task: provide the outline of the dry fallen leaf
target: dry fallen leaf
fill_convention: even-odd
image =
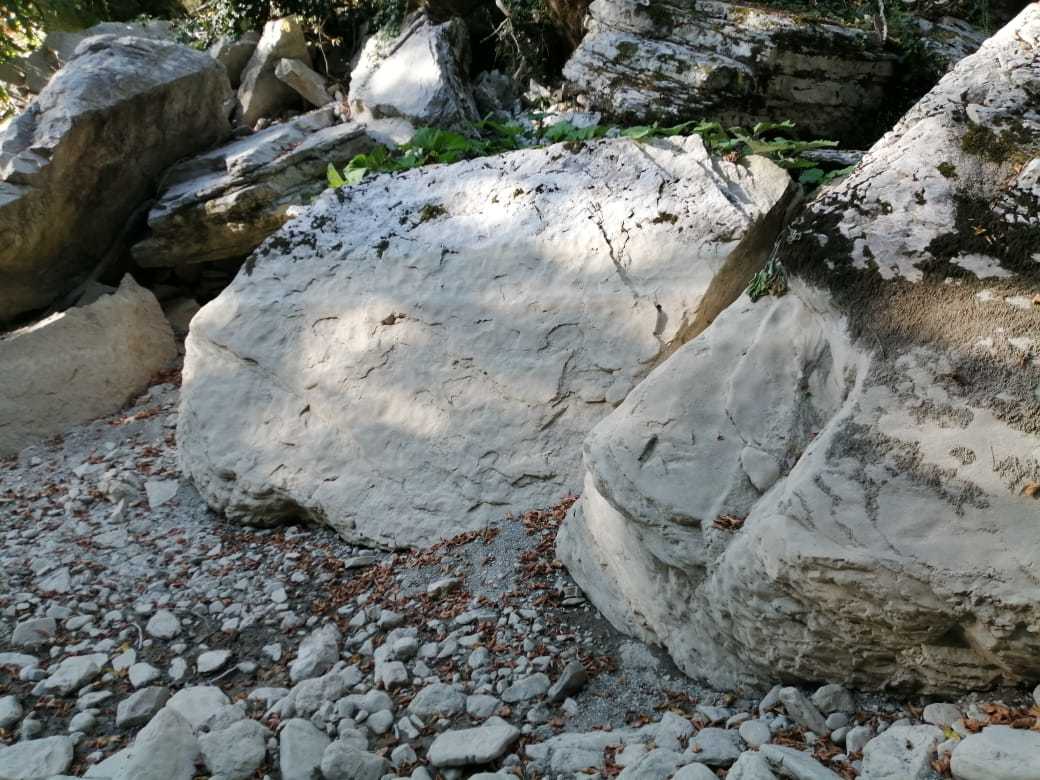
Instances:
[[[1033,498],[1040,496],[1040,483],[1030,481],[1025,484],[1022,490],[1022,495]]]

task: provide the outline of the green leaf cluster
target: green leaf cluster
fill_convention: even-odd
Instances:
[[[787,137],[797,129],[792,121],[758,123],[749,130],[739,127],[725,127],[717,122],[689,122],[663,127],[657,123],[621,128],[601,125],[581,126],[565,121],[546,126],[539,125],[529,134],[520,123],[499,121],[487,118],[471,126],[468,134],[430,127],[420,127],[408,142],[392,150],[382,145],[351,159],[342,170],[331,164],[326,171],[330,187],[350,186],[359,183],[370,173],[399,172],[430,164],[449,163],[516,150],[560,143],[580,143],[609,136],[617,136],[640,142],[654,138],[693,134],[699,135],[713,154],[743,156],[754,154],[766,156],[784,168],[801,171],[799,181],[812,188],[850,171],[827,171],[801,156],[807,151],[835,147],[838,143],[827,140],[799,140]],[[537,122],[545,116],[536,114],[531,117]]]

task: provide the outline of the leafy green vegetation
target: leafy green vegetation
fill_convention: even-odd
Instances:
[[[738,127],[725,127],[717,122],[688,122],[664,128],[657,123],[623,128],[599,125],[581,126],[565,121],[546,126],[536,125],[533,131],[516,122],[503,122],[486,119],[472,127],[470,135],[429,127],[419,128],[408,142],[392,150],[382,145],[351,159],[341,171],[330,163],[326,171],[329,187],[358,185],[369,173],[399,172],[430,164],[447,163],[558,143],[578,144],[607,136],[624,137],[638,142],[653,138],[698,134],[712,153],[737,159],[753,154],[766,156],[782,167],[799,172],[799,181],[811,188],[849,172],[851,167],[829,172],[801,155],[809,151],[836,147],[836,142],[827,140],[799,140],[787,137],[797,129],[791,121],[759,123],[749,130]],[[544,117],[533,115],[536,122]]]
[[[785,294],[788,288],[786,270],[780,261],[774,257],[770,259],[762,269],[753,276],[747,288],[746,292],[753,302],[767,295],[779,297]]]

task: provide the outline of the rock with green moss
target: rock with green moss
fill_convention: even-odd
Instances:
[[[586,440],[584,492],[558,535],[558,554],[588,596],[621,630],[664,645],[682,669],[720,685],[769,685],[774,679],[833,680],[858,688],[915,688],[930,691],[970,690],[1034,680],[1040,651],[1040,503],[1040,381],[1038,307],[1032,302],[1040,284],[1040,7],[1034,3],[946,77],[873,148],[850,176],[820,193],[785,233],[772,258],[788,273],[786,294],[734,302],[702,333],[654,371]]]

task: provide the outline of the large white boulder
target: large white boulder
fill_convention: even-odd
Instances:
[[[1040,118],[1040,6],[1032,4],[974,55],[966,59],[870,151],[852,176],[818,197],[785,233],[773,256],[790,274],[790,292],[753,303],[745,295],[659,368],[585,442],[585,488],[558,539],[558,554],[593,601],[620,629],[665,646],[682,669],[721,685],[828,679],[859,687],[916,687],[934,692],[1020,682],[1040,676],[1040,527],[1035,490],[1040,478],[1040,410],[1036,292],[1040,274]]]
[[[575,147],[560,145],[374,178],[356,187],[329,191],[257,250],[232,284],[194,318],[188,339],[178,439],[182,466],[212,506],[234,520],[265,524],[299,516],[327,522],[349,539],[384,545],[413,545],[484,526],[509,512],[547,504],[578,486],[580,440],[670,349],[696,331],[737,294],[772,242],[792,186],[786,173],[762,157],[740,165],[711,158],[698,136],[637,143],[623,138]]]
[[[351,76],[348,100],[352,113],[359,118],[401,118],[417,124],[439,127],[459,127],[480,119],[467,78],[469,52],[466,25],[458,18],[439,24],[432,21],[423,13],[418,13],[405,20],[400,33],[396,37],[380,32],[368,37]]]
[[[153,39],[101,36],[83,40],[70,62],[55,76],[28,109],[0,134],[0,265],[0,324],[42,307],[77,286],[109,251],[134,211],[151,193],[162,172],[178,159],[194,153],[221,139],[230,130],[224,106],[231,94],[224,68],[207,55],[173,42]]]
[[[117,290],[28,326],[0,336],[0,456],[12,455],[31,443],[63,431],[67,427],[113,413],[148,386],[149,381],[178,355],[174,335],[153,293],[139,286],[127,275]]]

